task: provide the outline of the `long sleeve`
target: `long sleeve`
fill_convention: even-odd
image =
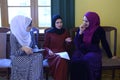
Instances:
[[[22,46],[20,45],[14,35],[11,33],[10,36],[10,42],[11,52],[11,56],[19,56],[25,54],[21,49]]]
[[[78,49],[80,49],[82,44],[83,44],[83,33],[81,36],[79,33],[79,28],[77,32],[77,33],[74,39],[75,48]]]

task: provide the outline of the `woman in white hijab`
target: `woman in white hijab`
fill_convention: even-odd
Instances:
[[[32,41],[32,36],[30,35],[30,31],[32,27],[31,25],[32,23],[32,19],[29,18],[21,15],[17,15],[19,16],[14,17],[11,22],[10,25],[11,32],[10,37],[11,53],[12,64],[11,75],[11,80],[43,80],[43,70],[42,61],[43,59],[42,54],[36,53],[34,54],[31,47],[32,46],[34,45],[31,45]]]

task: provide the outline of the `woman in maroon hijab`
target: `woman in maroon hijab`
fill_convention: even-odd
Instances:
[[[83,24],[81,24],[78,30],[74,40],[75,48],[75,50],[72,57],[71,62],[71,80],[101,80],[101,67],[102,63],[101,61],[102,57],[100,48],[99,44],[101,40],[102,45],[106,52],[109,58],[112,58],[112,54],[109,47],[108,43],[106,39],[105,32],[101,26],[100,28],[100,19],[97,13],[93,12],[88,12],[84,15],[83,20]]]
[[[66,51],[65,45],[66,46],[68,45],[69,46],[70,41],[71,43],[71,38],[69,36],[68,32],[63,28],[63,24],[62,19],[60,16],[61,15],[55,15],[54,17],[53,15],[52,22],[52,28],[46,32],[45,36],[45,40],[44,45],[43,45],[46,50],[44,54],[45,54],[45,57],[48,61],[49,67],[50,65],[50,70],[49,70],[52,75],[54,79],[55,80],[68,80],[67,73],[68,73],[67,64],[68,64],[66,59],[64,59],[54,53],[57,53]]]

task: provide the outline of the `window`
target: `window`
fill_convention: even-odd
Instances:
[[[52,26],[51,25],[51,16],[55,15],[56,14],[60,14],[62,18],[63,16],[64,26],[62,26],[68,29],[72,28],[73,27],[75,23],[74,24],[75,18],[75,13],[74,15],[75,9],[74,11],[75,3],[74,5],[75,0],[0,0],[0,1],[1,6],[0,4],[1,9],[0,12],[1,10],[0,20],[1,26],[8,27],[9,27],[9,23],[14,16],[19,14],[28,16],[28,17],[30,16],[33,20],[33,21],[32,25],[43,29],[44,31],[44,28]]]
[[[38,0],[38,19],[39,23],[38,21],[39,24],[37,25],[44,27],[52,26],[51,25],[51,0]]]
[[[51,25],[51,0],[1,0],[2,4],[2,9],[1,7],[2,11],[2,14],[0,15],[5,16],[6,16],[8,17],[4,17],[2,20],[3,22],[6,21],[6,23],[2,23],[3,25],[8,26],[9,26],[9,22],[10,23],[12,18],[17,15],[24,15],[28,17],[31,17],[33,20],[33,26],[36,26],[41,28],[46,27],[50,27]],[[8,13],[3,13],[6,12]]]
[[[30,0],[8,0],[8,15],[9,23],[10,23],[12,18],[17,15],[24,15],[28,17],[31,17],[30,2]],[[13,13],[13,11],[14,11],[14,12]]]
[[[1,23],[1,0],[0,1],[0,28],[2,26]]]

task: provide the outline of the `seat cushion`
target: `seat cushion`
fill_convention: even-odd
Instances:
[[[45,67],[49,67],[48,60],[49,59],[44,59],[43,62],[43,66]]]
[[[11,66],[11,60],[9,59],[0,59],[0,68],[12,67]]]
[[[109,66],[110,68],[110,66],[113,67],[120,66],[120,59],[119,58],[117,59],[113,59],[103,58],[102,61],[102,66],[105,67]]]

